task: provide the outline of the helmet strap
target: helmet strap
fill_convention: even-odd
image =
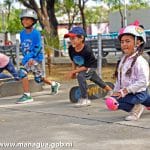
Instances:
[[[27,26],[29,27],[24,27],[27,29],[32,29],[33,26]]]

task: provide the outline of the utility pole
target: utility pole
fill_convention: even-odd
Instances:
[[[126,0],[124,0],[124,26],[127,26],[127,4]]]

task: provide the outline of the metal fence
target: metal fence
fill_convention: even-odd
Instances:
[[[91,48],[93,50],[94,54],[97,59],[98,63],[98,72],[101,77],[101,73],[102,61],[103,57],[105,57],[111,52],[121,52],[120,43],[117,38],[118,33],[114,33],[112,34],[99,34],[95,36],[91,36],[91,35],[86,38],[86,42]],[[11,56],[10,57],[16,66],[18,70],[20,66],[20,59],[22,56],[21,51],[20,53],[20,48],[19,41],[17,40],[15,45],[7,46],[0,46],[0,52],[5,54],[9,56]],[[58,51],[59,53],[63,53],[63,50],[59,50],[48,46],[49,45],[44,45],[44,40],[42,37],[42,47],[43,53],[45,53],[44,48],[45,47],[49,47],[53,52]],[[148,52],[150,51],[150,32],[147,32],[147,42],[145,46],[145,51]],[[45,70],[45,63],[46,65],[45,57],[42,63],[42,66],[44,71],[44,75],[46,75]],[[63,45],[65,43],[65,47],[67,48],[68,44],[63,41]],[[65,49],[65,53],[67,53],[66,51]],[[64,55],[60,55],[58,56],[62,56]]]

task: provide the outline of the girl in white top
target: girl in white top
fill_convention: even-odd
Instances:
[[[114,89],[114,93],[113,93],[111,98],[106,99],[106,103],[109,109],[110,104],[112,105],[116,105],[115,109],[121,109],[125,111],[130,112],[130,115],[125,118],[125,120],[137,120],[141,115],[144,109],[143,105],[150,106],[150,99],[147,90],[149,83],[149,65],[147,61],[143,58],[142,54],[144,45],[146,42],[146,38],[145,33],[143,29],[137,25],[130,25],[120,30],[118,38],[119,38],[121,46],[121,48],[124,54],[119,63],[117,70],[116,78],[117,78]]]

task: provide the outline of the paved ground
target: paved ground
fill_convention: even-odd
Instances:
[[[150,150],[150,113],[146,110],[139,121],[125,122],[124,118],[127,114],[126,112],[120,111],[111,112],[106,109],[103,99],[93,100],[92,102],[92,106],[88,107],[80,108],[76,108],[73,104],[69,102],[68,93],[70,89],[74,83],[67,83],[62,84],[59,95],[53,96],[49,95],[49,90],[47,86],[43,92],[32,93],[35,101],[29,104],[15,104],[16,100],[19,96],[0,98],[0,150],[38,150],[36,149],[45,150],[53,149],[64,150],[130,150]]]

